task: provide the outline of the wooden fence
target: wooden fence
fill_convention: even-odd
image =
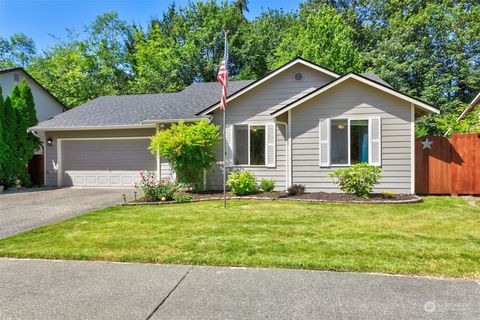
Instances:
[[[31,181],[33,186],[39,186],[43,185],[44,181],[44,156],[42,155],[34,155],[34,157],[32,158],[28,164],[28,172],[30,176]]]
[[[480,194],[480,134],[454,134],[452,138],[448,138],[436,136],[421,137],[416,139],[415,148],[415,160],[416,164],[415,173],[415,188],[417,194],[451,194],[455,195],[464,194]],[[427,139],[432,142],[430,148],[426,147],[422,143]]]

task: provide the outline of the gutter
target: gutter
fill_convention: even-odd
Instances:
[[[204,120],[210,120],[213,118],[211,117],[201,117],[199,118],[190,118],[170,119],[157,119],[145,120],[141,122],[142,126],[144,124],[159,124],[172,123],[181,121],[188,122],[196,122]]]
[[[40,131],[38,132],[45,131],[70,131],[93,130],[104,130],[127,129],[150,128],[155,128],[155,124],[148,124],[144,125],[141,124],[137,125],[123,125],[101,126],[89,126],[67,127],[34,127],[28,128],[27,132]]]

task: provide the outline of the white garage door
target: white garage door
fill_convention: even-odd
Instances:
[[[142,170],[156,171],[156,158],[148,151],[149,139],[143,138],[141,139],[89,140],[65,140],[61,142],[61,167],[62,171],[61,184],[63,186],[100,187],[132,187],[134,183],[138,181],[138,172]]]

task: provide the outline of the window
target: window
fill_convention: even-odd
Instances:
[[[369,162],[369,120],[333,119],[330,122],[330,142],[331,163],[334,165],[349,165],[361,162]]]
[[[234,125],[234,132],[235,145],[234,150],[234,161],[236,165],[265,165],[266,161],[265,160],[266,134],[264,125]]]

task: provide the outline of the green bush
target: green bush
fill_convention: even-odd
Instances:
[[[275,183],[273,179],[261,179],[260,185],[260,189],[265,192],[271,192],[273,191],[275,187]]]
[[[192,195],[187,194],[175,193],[174,196],[174,200],[179,203],[183,203],[192,201],[193,198]]]
[[[233,172],[229,175],[227,182],[227,186],[231,188],[231,192],[236,195],[244,195],[256,193],[258,191],[256,179],[252,172],[246,171],[239,171]]]
[[[157,132],[151,139],[151,143],[149,148],[154,155],[159,155],[165,157],[176,174],[177,182],[190,186],[195,191],[200,191],[204,189],[203,180],[204,171],[209,170],[212,166],[215,160],[215,148],[220,139],[219,126],[210,123],[206,120],[192,124],[188,124],[181,122],[174,124],[168,129]]]
[[[366,163],[359,163],[347,168],[338,169],[331,173],[329,175],[344,193],[354,194],[360,197],[367,198],[372,191],[374,186],[378,184],[381,177],[381,170],[379,167],[370,165]]]
[[[144,197],[145,201],[153,202],[162,201],[170,201],[174,199],[174,195],[177,190],[175,183],[168,181],[164,180],[158,181],[155,173],[147,171],[141,171],[139,175],[141,180],[135,185],[136,188],[140,188]]]
[[[288,195],[292,196],[296,196],[301,195],[305,193],[305,186],[301,184],[292,184],[287,190]]]

